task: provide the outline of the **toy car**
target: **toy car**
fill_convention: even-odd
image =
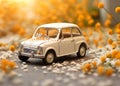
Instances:
[[[19,53],[18,56],[21,61],[27,61],[30,57],[35,58],[41,58],[45,64],[50,64],[54,62],[57,57],[66,56],[64,55],[74,54],[76,53],[78,57],[84,57],[86,55],[86,51],[88,47],[88,46],[84,37],[81,32],[79,28],[76,24],[68,23],[49,23],[51,24],[46,24],[38,26],[38,27],[34,33],[33,37],[31,39],[21,42],[19,49]]]

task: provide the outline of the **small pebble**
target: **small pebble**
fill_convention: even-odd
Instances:
[[[99,75],[97,73],[93,73],[93,75],[97,77]]]
[[[73,61],[72,60],[71,65],[76,65],[76,63],[77,62]]]
[[[27,69],[28,65],[24,65],[20,68],[23,69]]]
[[[47,68],[48,71],[52,71],[52,67],[51,66]]]
[[[20,73],[17,74],[18,77],[22,77],[24,75]]]
[[[22,62],[23,65],[27,64],[25,63],[27,62]]]
[[[39,69],[35,66],[34,69],[37,70]]]
[[[79,71],[75,68],[69,68],[68,71],[75,72]]]
[[[28,69],[23,69],[24,72],[28,72]]]
[[[47,71],[43,71],[44,74],[49,73]]]
[[[46,69],[47,67],[48,66],[43,66],[42,69]]]

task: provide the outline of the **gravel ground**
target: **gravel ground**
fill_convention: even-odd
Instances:
[[[10,59],[16,62],[17,63],[17,67],[14,72],[9,75],[7,75],[4,79],[6,80],[0,80],[0,86],[35,86],[119,86],[119,82],[120,76],[116,74],[112,74],[114,75],[110,77],[100,76],[99,77],[96,73],[88,74],[87,75],[82,73],[82,71],[80,69],[80,64],[85,61],[90,60],[95,58],[95,54],[93,54],[89,52],[86,57],[82,58],[79,58],[75,55],[71,55],[59,58],[58,58],[57,62],[52,64],[53,65],[44,65],[40,59],[32,59],[34,58],[29,59],[26,63],[24,62],[19,61],[17,57],[17,54],[14,53],[14,54],[10,52],[11,51],[5,52],[4,51],[0,53],[1,56],[3,53],[7,53],[4,55]],[[1,77],[2,73],[0,76]]]
[[[103,76],[99,76],[96,72],[92,73],[90,72],[87,74],[83,74],[81,70],[81,64],[91,60],[99,58],[99,57],[104,55],[107,51],[110,52],[111,48],[108,46],[107,46],[103,48],[93,49],[88,50],[86,57],[82,58],[79,58],[75,55],[71,55],[62,57],[57,59],[57,62],[52,64],[53,65],[46,65],[42,64],[42,61],[43,60],[30,58],[27,62],[21,62],[17,57],[16,50],[14,53],[10,51],[6,51],[6,49],[0,48],[0,58],[6,58],[16,62],[17,66],[16,69],[9,74],[4,76],[4,75],[0,70],[0,86],[119,86],[119,84],[120,74],[115,73],[110,77]],[[19,40],[19,37],[16,37],[16,40],[15,37],[9,37],[9,41],[8,39],[7,41],[8,37],[5,38],[1,39],[0,40],[1,41],[3,41],[7,43],[10,42],[14,39],[15,42],[17,40]]]

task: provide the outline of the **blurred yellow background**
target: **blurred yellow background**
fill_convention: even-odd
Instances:
[[[22,35],[28,32],[28,33],[33,32],[33,28],[41,24],[53,22],[71,22],[76,24],[80,26],[81,27],[92,26],[94,25],[97,20],[98,22],[99,16],[99,11],[97,7],[98,1],[99,0],[0,0],[0,36],[3,36],[9,33],[19,34]]]

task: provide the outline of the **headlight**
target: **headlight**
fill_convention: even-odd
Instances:
[[[41,48],[40,45],[37,49],[37,54],[42,54],[43,52],[42,46]]]

